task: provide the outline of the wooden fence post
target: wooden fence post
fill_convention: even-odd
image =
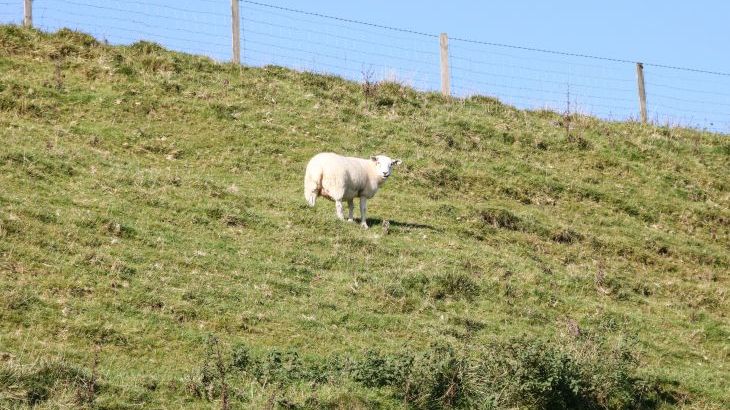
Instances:
[[[442,95],[446,96],[450,96],[450,75],[449,71],[448,50],[448,38],[447,33],[440,33],[440,45],[441,87]]]
[[[24,14],[23,25],[26,27],[32,27],[32,0],[24,0]]]
[[[645,85],[643,71],[643,64],[639,62],[636,63],[637,77],[638,89],[640,108],[641,121],[645,124],[647,123],[646,96],[645,91]]]
[[[240,64],[240,21],[239,0],[231,0],[231,6],[232,14],[231,12],[232,24],[232,61],[237,64]]]

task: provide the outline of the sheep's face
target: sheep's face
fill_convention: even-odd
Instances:
[[[391,159],[390,157],[382,155],[378,155],[376,156],[372,156],[371,159],[375,164],[376,171],[378,172],[378,175],[384,179],[387,179],[390,175],[392,171],[392,167],[395,165],[401,164],[402,161],[398,159]]]

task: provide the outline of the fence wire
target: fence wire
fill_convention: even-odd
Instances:
[[[372,80],[396,81],[423,91],[440,90],[440,55],[438,34],[343,18],[256,1],[240,0],[240,14],[242,63],[250,66],[279,65],[296,69],[338,75],[355,81]],[[518,108],[577,112],[612,120],[636,119],[640,116],[635,61],[496,43],[452,36],[449,41],[451,95],[462,98],[478,95],[495,97]],[[33,5],[33,25],[39,29],[52,32],[64,27],[86,32],[112,44],[128,44],[140,40],[155,41],[170,49],[206,55],[218,61],[231,61],[231,3],[225,0],[173,0],[111,2],[100,0],[34,0]],[[730,73],[643,62],[649,120],[660,125],[687,126],[730,133]],[[0,24],[21,24],[23,19],[23,0],[2,0],[0,4]]]

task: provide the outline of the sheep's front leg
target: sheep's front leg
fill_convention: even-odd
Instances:
[[[366,214],[367,200],[365,197],[361,197],[360,200],[360,207],[361,225],[362,227],[367,229],[368,227],[366,218]]]
[[[341,220],[344,220],[343,209],[343,205],[341,200],[335,200],[336,212],[337,218]]]
[[[352,199],[348,200],[349,213],[348,222],[353,222],[354,205],[354,201],[355,200]]]

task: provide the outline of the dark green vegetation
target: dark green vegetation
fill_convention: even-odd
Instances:
[[[0,39],[0,407],[176,408],[181,407],[319,408],[560,407],[583,408],[669,407],[726,408],[730,405],[730,334],[728,290],[730,255],[730,138],[688,129],[600,121],[590,117],[516,110],[484,96],[454,101],[389,82],[367,87],[337,78],[276,68],[242,68],[165,50],[144,41],[128,47],[108,47],[85,35],[64,30],[52,35],[2,25]],[[383,152],[405,161],[370,204],[371,230],[335,221],[333,204],[321,199],[315,209],[306,208],[302,193],[303,168],[311,155],[324,149],[360,156]]]

